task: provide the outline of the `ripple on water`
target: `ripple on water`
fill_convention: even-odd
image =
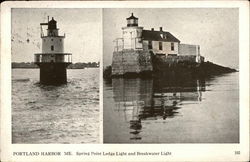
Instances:
[[[38,69],[17,69],[12,71],[12,142],[15,143],[99,143],[99,79],[99,69],[90,69],[68,70],[68,84],[59,86],[46,86],[39,84],[39,73]]]

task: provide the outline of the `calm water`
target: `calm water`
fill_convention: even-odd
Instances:
[[[169,79],[159,80],[125,79],[118,78],[112,80],[112,83],[104,83],[104,106],[103,110],[104,114],[104,142],[107,143],[239,143],[239,96],[238,73],[232,73],[208,79],[183,79],[178,81]]]
[[[39,84],[39,69],[13,69],[12,72],[12,142],[15,143],[99,143],[99,68],[94,68],[92,69],[82,69],[68,70],[68,84],[60,86],[43,86]]]

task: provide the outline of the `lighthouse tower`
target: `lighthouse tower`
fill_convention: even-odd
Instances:
[[[132,12],[130,17],[126,18],[127,24],[125,27],[122,27],[122,38],[118,38],[114,41],[115,45],[112,61],[112,75],[114,76],[118,76],[122,75],[126,76],[130,76],[131,74],[136,76],[148,74],[151,75],[152,70],[152,66],[151,55],[149,51],[150,50],[143,50],[143,27],[139,26],[138,23],[138,18],[134,16]]]
[[[64,43],[65,33],[63,36],[59,36],[58,32],[57,23],[54,19],[53,16],[51,20],[50,21],[48,16],[48,22],[46,23],[40,23],[41,28],[42,48],[42,53],[36,53],[35,56],[35,64],[39,65],[40,71],[40,83],[50,85],[62,84],[67,83],[67,73],[66,69],[68,65],[72,63],[72,55],[69,53],[64,53]],[[44,35],[42,26],[47,26],[47,33],[45,34]]]
[[[142,49],[142,38],[141,40],[142,35],[143,27],[139,27],[138,24],[138,18],[133,15],[133,13],[132,12],[131,16],[126,19],[127,21],[127,26],[122,28],[123,32],[123,44],[124,42],[123,49],[143,50]]]

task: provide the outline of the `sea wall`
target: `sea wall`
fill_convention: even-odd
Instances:
[[[200,63],[204,62],[204,58],[203,56],[189,55],[168,55],[167,57],[157,56],[157,57],[162,59],[165,62],[171,64],[169,63],[185,62],[195,63],[194,62]]]
[[[153,70],[152,65],[151,55],[150,55],[149,51],[145,51],[129,50],[122,50],[124,51],[119,51],[113,52],[112,67],[112,75],[123,75],[126,73],[135,73],[139,74],[139,73],[147,71],[151,71]]]

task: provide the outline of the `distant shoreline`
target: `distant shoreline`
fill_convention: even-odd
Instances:
[[[37,67],[13,67],[15,68],[12,67],[11,69],[40,69]],[[69,69],[85,69],[96,68],[100,68],[98,67],[86,67],[84,68],[66,68]]]
[[[82,62],[76,62],[78,63],[73,63],[68,66],[68,69],[78,69],[93,68],[99,68],[100,64],[99,62],[90,62],[86,63]],[[11,67],[13,69],[35,69],[40,68],[33,62],[12,62]]]

